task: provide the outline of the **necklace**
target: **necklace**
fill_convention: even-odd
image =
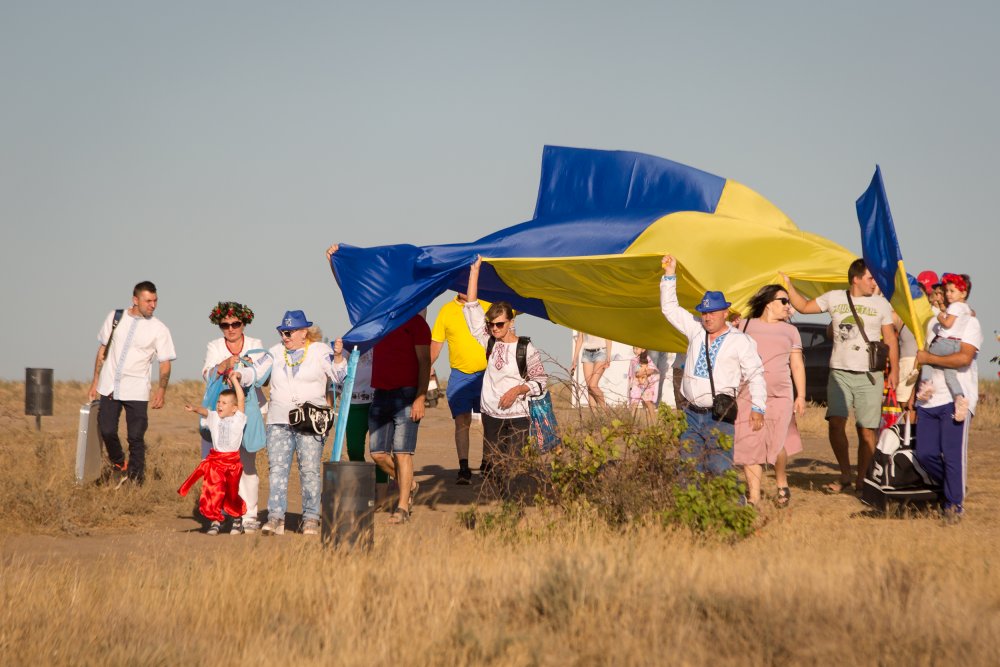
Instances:
[[[307,340],[303,349],[303,353],[301,357],[298,361],[293,362],[290,357],[286,348],[283,352],[285,362],[287,367],[293,368],[303,363],[309,346],[310,342]]]
[[[224,338],[224,342],[228,351],[230,352],[232,356],[237,356],[243,348],[245,335],[241,335],[239,346],[234,350],[231,346],[229,341]]]

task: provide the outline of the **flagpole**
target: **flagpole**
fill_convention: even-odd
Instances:
[[[359,349],[355,345],[348,359],[347,375],[342,385],[340,404],[340,408],[335,426],[335,433],[330,462],[340,462],[344,443],[346,435],[347,422],[350,409],[356,370],[360,355]]]
[[[916,312],[915,306],[909,286],[903,260],[901,258],[898,263],[897,275],[902,277],[903,287],[907,308],[910,314],[911,320],[915,325],[913,331],[911,332],[916,340],[918,350],[924,349],[925,338],[923,328],[919,319]],[[900,289],[899,284],[896,289]]]

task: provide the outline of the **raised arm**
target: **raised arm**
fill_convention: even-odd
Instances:
[[[237,410],[242,413],[245,413],[245,393],[240,383],[231,375],[229,376],[228,381],[236,394],[237,400]]]
[[[798,293],[787,274],[779,272],[779,275],[789,296],[790,303],[799,313],[806,314],[815,314],[824,312],[815,299],[807,300],[802,295]]]
[[[660,293],[661,311],[669,323],[689,339],[701,334],[704,330],[698,319],[680,306],[677,297],[676,271],[677,263],[675,257],[666,254],[660,262],[664,272],[664,276],[660,283]]]
[[[482,262],[482,257],[477,255],[476,259],[470,267],[470,272],[467,293],[467,302],[478,301],[478,283],[480,270]]]

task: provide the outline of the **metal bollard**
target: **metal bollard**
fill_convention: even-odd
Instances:
[[[25,383],[25,415],[35,415],[37,429],[41,431],[41,416],[51,416],[53,412],[53,369],[35,368],[27,368]]]
[[[370,462],[323,462],[323,482],[321,500],[321,532],[323,544],[328,547],[341,547],[371,549],[374,543],[375,485],[375,465]]]

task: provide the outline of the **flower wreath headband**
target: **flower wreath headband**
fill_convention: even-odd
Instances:
[[[942,277],[942,284],[950,283],[955,285],[955,286],[959,291],[968,292],[968,287],[966,282],[961,275],[949,273],[945,273]]]
[[[238,319],[245,325],[249,325],[254,319],[254,313],[249,307],[237,302],[219,302],[215,308],[211,311],[209,319],[213,324],[219,325],[224,317],[234,317]]]

